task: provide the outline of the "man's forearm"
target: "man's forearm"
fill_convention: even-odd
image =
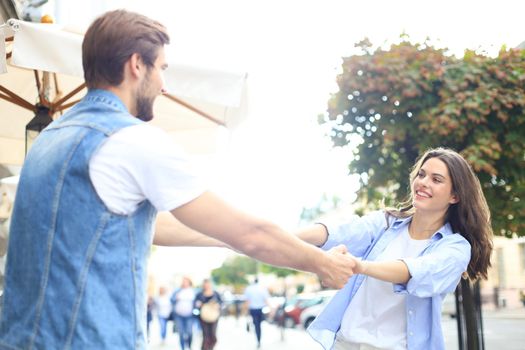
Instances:
[[[284,266],[299,270],[307,271],[316,273],[318,267],[315,263],[316,259],[321,259],[319,256],[321,252],[316,248],[298,239],[294,235],[287,233],[272,223],[260,221],[259,224],[251,227],[246,231],[248,234],[239,239],[237,248],[246,254],[264,262],[274,265],[280,266]]]
[[[228,247],[225,243],[211,237],[203,234],[186,226],[179,221],[169,212],[163,212],[158,214],[155,229],[153,244],[161,246],[213,247]]]
[[[222,200],[211,192],[206,192],[189,202],[172,210],[171,213],[183,223],[188,226],[226,243],[234,249],[263,262],[274,265],[312,272],[318,274],[327,287],[341,288],[352,274],[355,263],[351,258],[344,255],[346,251],[344,247],[327,253],[312,245],[305,242],[268,221],[250,215],[235,208]]]

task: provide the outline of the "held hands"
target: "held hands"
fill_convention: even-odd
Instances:
[[[348,252],[344,245],[340,245],[331,249],[325,253],[328,258],[325,266],[320,266],[320,271],[319,275],[322,285],[326,287],[339,289],[343,287],[352,275],[362,269],[361,262]]]

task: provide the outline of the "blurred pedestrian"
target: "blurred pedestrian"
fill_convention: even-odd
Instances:
[[[167,324],[169,320],[172,309],[171,299],[165,286],[161,286],[159,289],[159,295],[154,299],[156,314],[157,312],[157,317],[159,324],[161,343],[164,344],[166,340],[167,334]]]
[[[259,348],[261,343],[261,324],[263,320],[263,308],[270,305],[269,302],[270,295],[267,289],[259,284],[258,278],[255,278],[254,283],[245,288],[244,296],[246,300],[246,306],[248,307],[252,320],[254,326],[257,343],[257,347]]]
[[[191,279],[185,276],[182,280],[181,286],[173,295],[171,299],[174,305],[173,307],[176,326],[179,336],[179,341],[181,350],[187,349],[191,349],[191,347],[193,336],[193,332],[194,318],[193,311],[195,296],[195,292],[193,288]]]
[[[150,336],[150,326],[153,319],[153,311],[155,307],[154,305],[155,305],[154,299],[152,296],[148,296],[147,305],[147,338],[149,342]]]
[[[203,335],[201,350],[212,350],[217,342],[217,327],[221,312],[222,299],[219,293],[213,289],[212,283],[210,279],[204,279],[202,286],[202,290],[197,295],[195,299],[195,306],[199,311],[199,319]]]

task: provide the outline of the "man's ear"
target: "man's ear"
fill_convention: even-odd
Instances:
[[[138,53],[135,53],[131,55],[131,56],[128,60],[126,64],[127,64],[130,72],[133,77],[139,78],[141,75],[144,69],[143,61]]]

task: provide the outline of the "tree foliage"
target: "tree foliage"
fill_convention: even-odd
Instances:
[[[226,260],[221,267],[213,270],[211,275],[214,281],[219,284],[223,284],[235,286],[242,286],[248,284],[247,276],[257,274],[257,265],[256,261],[245,256],[236,256]]]
[[[340,90],[329,99],[328,113],[319,122],[331,124],[331,137],[335,146],[344,146],[354,142],[358,144],[354,151],[354,159],[349,165],[350,172],[361,174],[361,188],[357,196],[369,207],[377,206],[382,198],[387,205],[393,205],[406,198],[409,188],[409,172],[418,155],[432,147],[449,147],[461,153],[470,163],[480,179],[491,210],[495,232],[506,236],[525,235],[525,50],[502,48],[496,58],[467,50],[462,58],[449,55],[446,49],[435,48],[427,42],[422,44],[410,42],[407,37],[402,37],[402,41],[386,50],[379,48],[372,52],[371,43],[366,39],[356,45],[364,54],[343,58],[342,73],[336,78]]]
[[[221,267],[213,270],[212,273],[212,277],[215,282],[221,284],[230,285],[236,287],[241,287],[248,284],[248,276],[255,276],[260,272],[268,274],[274,274],[279,277],[285,277],[291,274],[296,274],[297,271],[289,269],[272,266],[260,263],[249,257],[240,255],[228,259],[223,263]]]

